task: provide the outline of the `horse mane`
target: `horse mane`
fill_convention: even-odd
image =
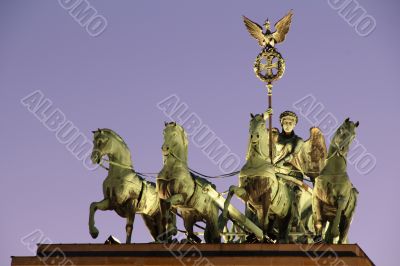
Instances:
[[[181,125],[177,124],[174,125],[178,128],[179,128],[180,134],[181,132],[182,142],[184,146],[184,154],[185,158],[184,158],[187,163],[188,157],[188,145],[189,143],[186,131],[184,129]]]
[[[347,122],[347,120],[341,124],[336,130],[331,140],[329,147],[328,153],[330,154],[335,151],[338,147],[335,145],[333,140],[336,138],[339,133],[339,129],[344,126],[344,130],[348,130],[350,132],[349,126],[350,128],[351,124],[353,124],[355,123],[349,120]],[[347,156],[348,152],[349,152],[352,140],[355,138],[356,134],[354,129],[353,128],[354,132],[353,139],[349,140],[346,146],[340,147],[343,149],[343,153]],[[353,133],[352,131],[351,133]]]
[[[116,132],[111,129],[106,128],[103,128],[99,130],[103,132],[104,132],[108,134],[109,134],[115,138],[120,142],[129,150],[128,146],[127,145],[120,135],[116,133]]]

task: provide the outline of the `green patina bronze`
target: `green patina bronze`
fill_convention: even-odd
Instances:
[[[206,225],[204,233],[204,238],[207,243],[220,243],[220,234],[218,228],[218,207],[211,197],[207,194],[203,192],[203,187],[209,185],[215,188],[211,183],[203,179],[193,176],[190,172],[187,165],[188,147],[188,142],[186,134],[183,128],[174,122],[165,124],[164,132],[164,141],[162,148],[164,166],[157,176],[156,184],[163,216],[162,222],[165,227],[172,208],[180,210],[185,228],[187,232],[188,241],[199,243],[202,240],[194,234],[193,229],[194,224],[199,221],[204,221]]]
[[[317,237],[321,238],[323,231],[328,224],[324,238],[324,241],[328,243],[347,243],[347,236],[350,225],[356,206],[358,193],[350,181],[347,172],[347,156],[351,142],[353,141],[356,135],[355,129],[359,126],[359,122],[352,122],[348,117],[334,134],[329,149],[326,163],[320,174],[315,180],[315,184],[313,192],[313,215]]]
[[[270,28],[270,21],[265,21],[264,28],[244,16],[244,23],[251,36],[257,39],[262,50],[256,59],[254,70],[258,78],[266,84],[268,99],[268,109],[264,114],[251,115],[248,146],[245,163],[239,173],[239,186],[231,185],[226,199],[217,190],[214,184],[198,176],[205,176],[188,168],[188,141],[184,128],[174,122],[166,123],[163,131],[164,141],[162,147],[163,167],[157,176],[156,184],[145,181],[143,177],[133,169],[130,152],[123,139],[110,129],[100,129],[94,132],[94,146],[91,159],[94,163],[101,164],[104,156],[108,157],[109,164],[108,175],[103,183],[104,200],[90,204],[89,229],[94,239],[100,234],[95,225],[94,217],[96,210],[113,210],[126,219],[126,244],[131,242],[133,224],[136,213],[141,214],[153,238],[157,241],[172,242],[178,231],[175,225],[175,215],[179,215],[183,220],[187,237],[185,241],[200,244],[201,240],[196,234],[193,229],[197,222],[205,222],[204,239],[206,243],[219,243],[222,235],[226,242],[264,242],[297,243],[310,243],[314,241],[324,241],[328,243],[347,243],[347,235],[356,205],[358,193],[348,178],[346,160],[349,147],[356,134],[355,129],[359,124],[346,119],[336,132],[327,151],[324,137],[320,129],[313,126],[310,130],[310,138],[305,141],[294,133],[294,128],[298,121],[297,115],[290,111],[283,112],[280,117],[282,132],[272,126],[272,91],[273,83],[281,78],[285,70],[285,61],[274,45],[284,41],[290,27],[293,12],[289,11],[286,16],[276,23],[274,33]],[[230,204],[234,194],[245,202],[245,213],[243,214]],[[232,229],[228,230],[226,225],[229,218],[232,222]],[[314,185],[314,189],[304,183],[306,179]],[[225,178],[235,175],[237,172],[220,176]],[[223,212],[218,216],[220,208]]]
[[[126,243],[130,243],[131,239],[135,214],[137,213],[141,215],[154,240],[165,233],[163,228],[160,223],[161,216],[158,197],[155,184],[147,181],[142,178],[134,171],[131,158],[131,154],[128,147],[120,136],[110,129],[99,129],[93,132],[93,150],[91,156],[93,163],[100,164],[103,157],[107,156],[110,163],[107,176],[103,183],[103,191],[104,199],[98,202],[92,202],[90,206],[89,225],[89,230],[92,237],[97,238],[99,232],[95,225],[94,215],[97,210],[113,210],[120,216],[126,219]],[[174,220],[170,219],[168,223],[170,227],[174,227]]]
[[[270,163],[269,150],[269,135],[265,125],[266,115],[263,114],[259,115],[251,115],[248,150],[245,164],[242,168],[239,175],[239,186],[231,186],[225,204],[227,207],[233,195],[236,195],[246,203],[246,215],[250,220],[256,218],[256,222],[262,229],[265,234],[277,239],[284,244],[289,242],[289,234],[292,227],[295,227],[296,239],[290,241],[297,241],[298,236],[305,236],[309,231],[313,230],[312,222],[310,221],[312,212],[311,203],[311,191],[309,187],[300,185],[298,189],[301,191],[298,202],[300,207],[294,206],[294,199],[296,195],[296,190],[292,189],[299,183],[293,183],[298,180],[287,175],[277,173],[276,166]],[[298,208],[299,214],[298,224],[293,224],[293,219]],[[223,216],[227,217],[226,209],[224,209]],[[272,154],[275,154],[275,146]]]

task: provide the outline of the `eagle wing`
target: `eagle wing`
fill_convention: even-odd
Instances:
[[[258,24],[252,21],[245,16],[243,16],[243,19],[246,27],[251,36],[258,40],[259,45],[262,46],[263,46],[264,38],[263,30],[261,26]]]
[[[310,130],[310,138],[305,141],[298,155],[298,162],[302,170],[306,176],[310,177],[312,181],[318,176],[324,166],[327,155],[327,150],[326,145],[325,138],[320,129],[316,127],[312,127]]]
[[[280,20],[275,24],[275,30],[276,30],[273,34],[273,38],[275,39],[276,43],[279,43],[284,41],[287,33],[288,33],[290,27],[291,21],[293,14],[292,10],[290,10],[287,15]]]

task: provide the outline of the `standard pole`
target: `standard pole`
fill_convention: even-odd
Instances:
[[[269,116],[269,154],[271,162],[271,164],[273,164],[273,160],[272,143],[272,112]],[[266,88],[267,86],[268,100],[268,108],[271,109],[272,109],[272,87],[273,87],[272,83],[267,83]]]

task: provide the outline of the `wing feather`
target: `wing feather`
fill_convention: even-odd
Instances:
[[[258,40],[260,46],[263,46],[264,38],[263,30],[261,26],[258,24],[252,21],[245,16],[243,16],[243,19],[246,27],[251,36]]]
[[[294,11],[290,10],[287,15],[280,20],[275,24],[275,30],[276,30],[273,34],[273,38],[275,39],[276,43],[279,43],[284,41],[287,33],[288,33],[290,26],[293,14],[293,12]]]

